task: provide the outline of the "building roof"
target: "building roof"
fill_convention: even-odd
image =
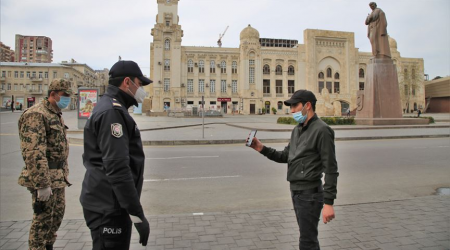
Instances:
[[[89,66],[89,65],[82,63],[74,63],[68,62],[70,63],[65,62],[61,63],[61,64],[69,66],[79,66],[86,67],[92,71],[96,71]]]
[[[0,62],[0,65],[3,66],[20,66],[37,67],[69,67],[59,63],[41,63],[23,62]]]
[[[249,24],[248,27],[245,28],[241,31],[240,36],[240,40],[247,39],[255,39],[259,40],[260,36],[259,32],[255,29]]]

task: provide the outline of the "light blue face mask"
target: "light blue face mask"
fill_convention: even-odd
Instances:
[[[296,121],[301,124],[305,122],[307,118],[307,114],[305,115],[302,114],[302,112],[305,107],[304,105],[302,109],[302,110],[298,112],[292,114],[295,121]]]
[[[70,97],[62,96],[60,96],[60,99],[57,103],[56,101],[57,106],[61,109],[63,109],[67,108],[70,103],[71,99]]]

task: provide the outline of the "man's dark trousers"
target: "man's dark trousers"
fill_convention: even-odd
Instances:
[[[128,250],[130,246],[132,227],[132,222],[127,212],[123,210],[113,213],[99,213],[89,210],[83,209],[84,216],[88,227],[91,231],[91,235],[93,242],[93,250]]]
[[[295,212],[300,231],[299,246],[299,250],[320,250],[318,239],[318,224],[320,219],[320,215],[323,207],[323,189],[321,185],[319,187],[311,189],[299,191],[291,191],[291,194]]]

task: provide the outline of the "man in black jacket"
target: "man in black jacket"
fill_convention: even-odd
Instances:
[[[133,222],[140,236],[139,243],[146,246],[150,231],[150,226],[144,214],[140,201],[140,197],[142,189],[145,157],[139,130],[134,120],[127,111],[132,104],[136,106],[144,100],[146,93],[142,87],[153,82],[144,76],[136,63],[132,61],[119,61],[111,67],[108,89],[94,109],[84,128],[84,148],[83,161],[86,171],[80,198],[86,222],[91,231],[94,250],[101,249],[112,249],[123,250],[129,249]]]
[[[334,210],[333,206],[337,191],[337,185],[338,169],[335,154],[334,135],[334,131],[318,117],[315,113],[316,98],[312,92],[307,90],[299,90],[294,93],[290,99],[284,102],[285,106],[290,106],[291,112],[294,118],[299,124],[292,132],[290,142],[283,151],[278,151],[272,148],[264,146],[257,138],[253,139],[251,147],[273,161],[288,164],[287,179],[290,183],[291,195],[300,231],[299,246],[301,250],[310,249],[320,249],[318,238],[318,226],[321,210],[324,223],[328,223],[335,218]],[[325,172],[325,182],[322,186],[322,176]]]

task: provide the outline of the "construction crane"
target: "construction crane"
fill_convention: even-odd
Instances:
[[[219,38],[217,42],[218,46],[221,47],[222,45],[221,39],[222,39],[226,32],[229,26],[228,25],[222,34],[219,34]]]

